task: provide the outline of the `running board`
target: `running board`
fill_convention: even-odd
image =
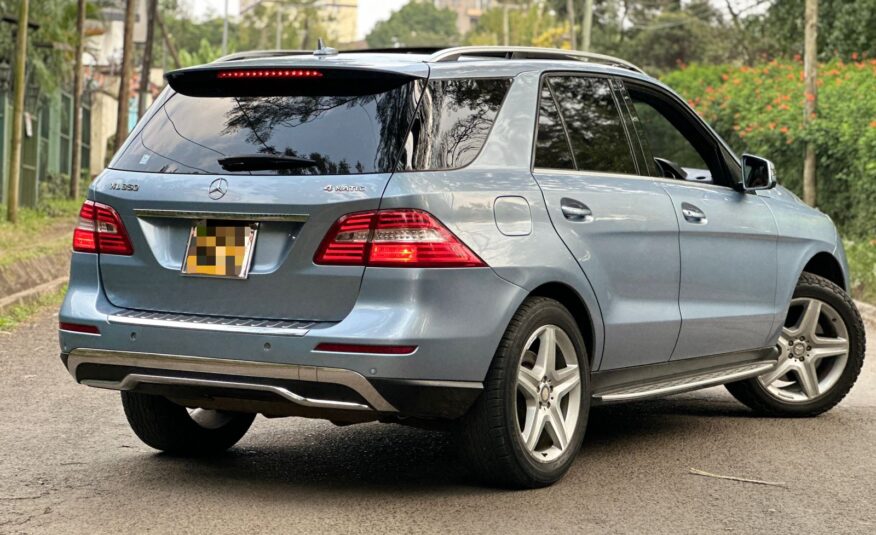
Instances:
[[[646,382],[635,382],[609,387],[602,391],[597,390],[593,397],[595,401],[606,403],[632,401],[681,393],[759,376],[773,369],[777,362],[775,358],[766,360],[750,361],[736,364],[703,370],[698,370]]]

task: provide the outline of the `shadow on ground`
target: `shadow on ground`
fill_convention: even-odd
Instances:
[[[452,434],[384,424],[365,424],[339,428],[327,423],[292,419],[268,421],[260,418],[246,439],[226,454],[204,459],[191,459],[156,453],[143,453],[135,464],[128,458],[119,461],[118,469],[129,473],[132,478],[159,478],[173,472],[175,481],[182,485],[200,485],[207,484],[268,487],[304,487],[340,490],[378,492],[382,490],[433,491],[442,487],[468,487],[473,491],[490,491],[471,478],[460,459]],[[619,451],[643,447],[671,436],[681,440],[685,434],[702,432],[700,418],[750,418],[750,411],[732,402],[692,399],[670,400],[598,407],[592,410],[584,447],[576,463]]]

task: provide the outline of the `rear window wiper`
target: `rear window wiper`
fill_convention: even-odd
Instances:
[[[217,160],[220,166],[227,171],[254,171],[288,169],[295,169],[311,167],[317,164],[315,160],[293,156],[265,154],[251,154],[247,155],[240,155],[222,158]]]

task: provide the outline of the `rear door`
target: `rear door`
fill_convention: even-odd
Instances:
[[[543,79],[539,107],[539,120],[534,160],[534,175],[543,191],[552,221],[562,239],[577,260],[597,295],[605,327],[603,369],[626,367],[668,361],[681,328],[678,301],[679,275],[678,226],[670,197],[660,185],[649,177],[640,175],[612,87],[612,81],[607,78],[570,75],[552,75]]]
[[[262,73],[319,73],[274,79],[268,74],[245,74],[255,69],[236,68],[224,72],[245,73],[223,76],[217,70],[195,71],[192,76],[171,78],[172,91],[112,162],[96,186],[96,201],[112,206],[120,214],[135,249],[132,256],[100,255],[101,279],[109,302],[124,308],[170,312],[256,318],[334,321],[342,319],[355,304],[364,267],[352,266],[316,266],[312,256],[331,225],[345,213],[377,209],[382,193],[396,163],[424,81],[415,76],[324,68],[318,70],[258,70]],[[181,273],[190,252],[188,246],[194,228],[212,224],[233,228],[243,224],[257,229],[248,276],[239,278]],[[217,237],[212,243],[225,246]]]
[[[770,209],[758,194],[737,191],[733,186],[738,180],[735,160],[692,112],[671,95],[651,86],[627,84],[630,98],[630,109],[635,119],[643,153],[654,175],[668,177],[660,182],[671,197],[680,228],[681,280],[679,301],[682,319],[681,331],[672,359],[680,359],[762,348],[766,343],[777,312],[775,302],[777,263],[777,227]],[[684,177],[672,176],[671,168],[666,168],[667,161],[682,170]]]

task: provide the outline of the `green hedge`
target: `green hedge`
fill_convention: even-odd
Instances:
[[[848,63],[838,59],[820,65],[818,81],[818,115],[805,131],[802,126],[804,100],[808,97],[804,91],[801,61],[788,59],[772,61],[752,67],[723,65],[691,65],[665,75],[662,80],[679,92],[739,153],[749,152],[772,159],[776,164],[780,182],[802,196],[803,144],[810,139],[815,143],[818,159],[818,206],[832,217],[845,235],[864,239],[876,236],[876,60],[864,60]]]

